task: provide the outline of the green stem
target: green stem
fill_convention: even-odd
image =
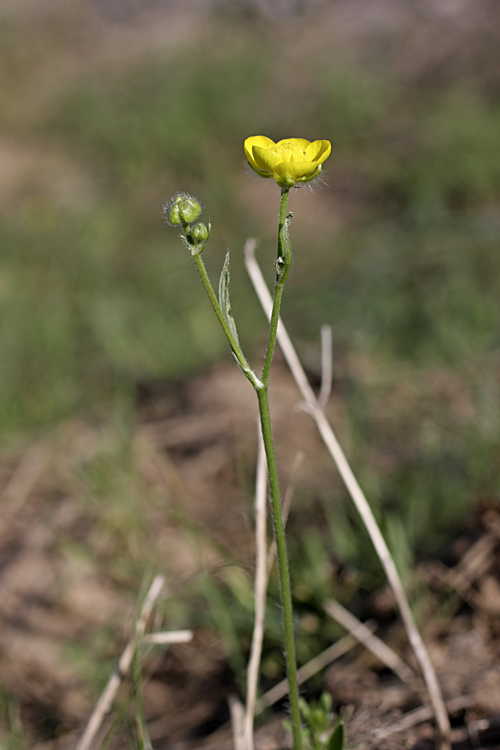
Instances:
[[[293,614],[290,578],[276,458],[272,433],[269,403],[269,375],[277,338],[277,333],[283,288],[291,266],[291,250],[288,230],[289,216],[287,212],[289,189],[284,187],[281,192],[276,270],[276,279],[268,343],[260,381],[251,369],[228,325],[212,286],[201,256],[202,249],[192,255],[214,310],[228,340],[234,355],[244,373],[255,389],[258,399],[262,431],[267,461],[272,505],[274,531],[275,535],[283,617],[285,656],[289,690],[294,750],[301,750],[302,744],[296,659],[293,626]]]
[[[276,343],[279,318],[283,287],[291,266],[291,251],[288,230],[287,202],[289,189],[282,189],[280,208],[277,261],[276,266],[277,271],[268,344],[261,377],[263,387],[257,391],[262,431],[267,460],[271,497],[282,605],[286,663],[289,691],[294,750],[301,750],[302,741],[301,734],[298,684],[293,625],[293,613],[289,567],[276,458],[272,433],[269,403],[269,376]]]
[[[193,259],[197,268],[208,295],[213,308],[228,340],[234,355],[240,367],[257,392],[262,386],[262,384],[251,369],[238,343],[234,337],[223,314],[218,300],[214,291],[201,256],[201,252],[193,253]]]
[[[270,487],[274,531],[275,535],[283,618],[286,668],[289,687],[291,718],[294,746],[294,750],[301,750],[302,741],[301,734],[298,685],[293,623],[293,615],[290,576],[281,501],[276,459],[271,426],[268,392],[267,385],[257,392],[261,422],[261,426],[267,461]]]
[[[281,192],[278,238],[278,244],[276,266],[276,278],[268,344],[261,376],[261,380],[266,385],[269,381],[270,370],[275,348],[283,288],[285,282],[291,267],[291,252],[288,228],[289,219],[287,215],[287,211],[289,188],[283,188]]]

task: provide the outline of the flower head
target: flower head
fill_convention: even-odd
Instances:
[[[252,136],[245,140],[244,147],[248,162],[252,169],[261,176],[267,178],[273,177],[280,187],[292,187],[298,182],[308,182],[320,174],[323,162],[329,157],[331,150],[331,143],[326,140],[318,140],[311,142],[305,139],[297,138],[284,139],[276,143],[266,136]]]

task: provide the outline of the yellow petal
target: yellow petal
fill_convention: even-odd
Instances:
[[[273,140],[265,136],[254,136],[248,137],[245,141],[245,150],[248,146],[249,149],[256,145],[262,147],[266,148],[270,148],[274,147],[275,143]]]
[[[270,172],[274,172],[276,166],[281,162],[283,157],[277,153],[271,148],[264,148],[257,146],[253,146],[253,156],[257,169]]]
[[[265,136],[253,136],[247,138],[244,143],[244,148],[247,159],[251,167],[258,170],[253,154],[253,150],[254,146],[257,146],[268,149],[273,147],[276,144],[271,139]]]
[[[331,143],[326,140],[316,140],[308,145],[305,151],[306,157],[317,164],[321,164],[329,157],[331,150]]]
[[[288,176],[295,180],[301,179],[302,177],[306,177],[314,173],[318,167],[318,163],[316,162],[302,161],[304,162],[282,162],[275,167],[273,171],[276,178]]]

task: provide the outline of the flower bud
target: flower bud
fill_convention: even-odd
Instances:
[[[198,201],[188,194],[180,193],[170,200],[163,208],[163,215],[167,224],[171,226],[187,225],[195,221],[201,215],[201,207]]]
[[[186,238],[189,244],[198,247],[206,243],[209,237],[210,233],[210,228],[205,225],[205,224],[201,222],[187,227],[186,232]]]

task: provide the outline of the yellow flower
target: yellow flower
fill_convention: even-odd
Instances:
[[[305,139],[297,138],[284,139],[276,143],[266,136],[252,136],[245,140],[244,147],[248,162],[252,169],[265,178],[273,177],[280,187],[292,187],[298,182],[308,182],[320,174],[323,162],[329,157],[331,150],[331,143],[326,140],[318,140],[311,142]]]

